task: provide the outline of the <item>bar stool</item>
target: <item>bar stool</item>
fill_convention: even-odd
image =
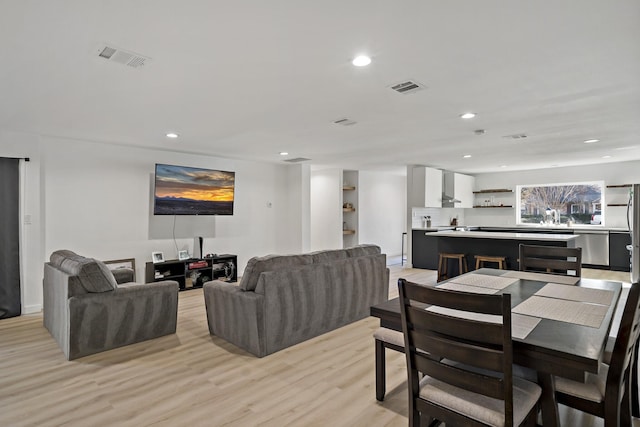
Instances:
[[[458,275],[468,272],[468,268],[465,256],[464,254],[439,253],[438,274],[437,281],[439,282],[449,278],[448,273],[448,260],[452,259],[458,261]]]
[[[505,269],[506,265],[506,257],[497,256],[493,256],[475,255],[476,262],[475,267],[476,270],[484,266],[485,262],[497,263],[499,269]]]

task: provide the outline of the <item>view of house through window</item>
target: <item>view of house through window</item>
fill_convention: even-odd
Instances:
[[[517,224],[541,224],[545,225],[578,224],[599,225],[604,224],[604,211],[602,210],[604,193],[604,182],[589,182],[585,183],[550,184],[540,185],[521,185],[516,187],[519,197],[517,201]]]

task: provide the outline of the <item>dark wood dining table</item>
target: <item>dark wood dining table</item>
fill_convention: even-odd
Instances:
[[[619,282],[582,278],[574,285],[566,285],[605,290],[613,292],[611,301],[599,327],[594,327],[543,318],[524,339],[513,337],[513,359],[516,364],[536,370],[539,384],[542,389],[541,406],[544,426],[559,426],[559,419],[555,394],[554,376],[559,376],[578,381],[584,381],[588,373],[598,373],[614,315],[623,285]],[[548,283],[554,283],[554,275],[536,274],[518,280],[496,293],[511,293],[512,310],[541,289]],[[370,314],[380,319],[380,326],[395,330],[402,331],[400,315],[400,304],[397,298],[371,307]],[[503,276],[506,272],[502,270],[484,268],[466,274],[481,274],[493,276]],[[457,279],[453,278],[436,284],[438,285]]]

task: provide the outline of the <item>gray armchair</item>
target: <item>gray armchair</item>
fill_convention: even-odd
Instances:
[[[68,360],[77,358],[169,334],[175,333],[177,320],[178,283],[174,281],[165,281],[147,284],[140,284],[128,282],[133,276],[132,270],[119,272],[117,281],[112,272],[100,261],[80,256],[68,250],[61,250],[53,253],[44,267],[43,298],[44,325],[60,346]]]

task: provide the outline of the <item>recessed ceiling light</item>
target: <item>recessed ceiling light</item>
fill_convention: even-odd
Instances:
[[[354,66],[361,67],[369,65],[371,63],[371,59],[369,56],[363,55],[359,55],[352,60],[352,63]]]
[[[285,156],[289,154],[288,152],[281,152],[279,153],[281,156]]]
[[[178,134],[174,132],[170,132],[166,134],[166,137],[169,138],[174,139],[179,137],[179,134]]]
[[[584,143],[587,144],[599,142],[599,139],[587,139],[589,140],[585,140]]]
[[[607,159],[612,157],[610,155],[606,155],[601,157],[604,159]]]
[[[459,116],[463,119],[470,119],[475,117],[476,115],[476,114],[472,112],[468,112],[461,115]]]
[[[467,154],[462,157],[464,158],[471,158],[472,156],[473,155]]]
[[[506,166],[508,165],[502,165],[499,167],[504,168],[508,167]]]

